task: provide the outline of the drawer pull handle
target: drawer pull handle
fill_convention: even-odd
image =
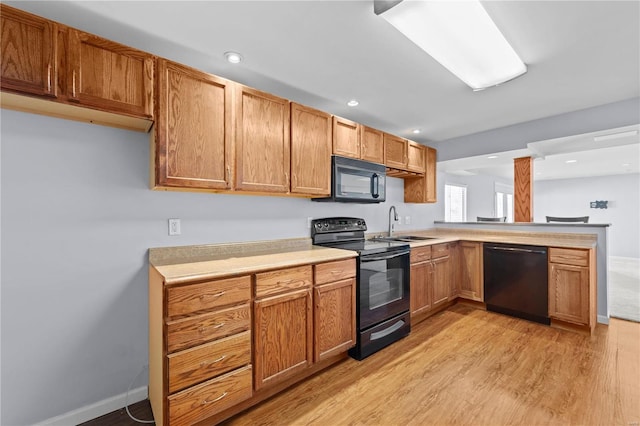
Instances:
[[[227,394],[227,392],[224,392],[222,395],[215,399],[210,401],[206,400],[202,401],[201,405],[205,405],[209,404],[214,403],[224,398]]]
[[[213,328],[216,329],[223,327],[226,324],[223,322],[221,323],[220,323],[214,326]]]
[[[202,326],[204,327],[199,327],[198,330],[201,334],[204,334],[207,330],[210,327],[206,327]],[[224,321],[223,323],[220,323],[212,327],[213,329],[217,329],[222,327],[225,325]]]
[[[219,297],[220,297],[225,294],[225,291],[222,291],[213,295],[210,296],[216,298]],[[210,295],[204,294],[200,296],[200,299],[203,300]]]
[[[336,275],[341,274],[344,272],[341,270],[332,270],[331,273],[332,274]]]
[[[225,359],[227,357],[224,355],[219,358],[215,360],[211,361],[204,361],[200,363],[200,367],[205,367],[209,365],[215,364]]]

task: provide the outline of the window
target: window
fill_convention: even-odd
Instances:
[[[445,184],[445,221],[450,222],[467,222],[467,190],[466,186],[454,184]]]
[[[513,222],[513,189],[511,186],[495,182],[495,217],[506,217],[506,222]]]

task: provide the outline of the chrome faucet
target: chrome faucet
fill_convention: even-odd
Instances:
[[[389,237],[393,237],[394,223],[396,220],[397,222],[399,218],[395,206],[391,206],[389,210]],[[391,213],[393,210],[393,217],[392,219]]]

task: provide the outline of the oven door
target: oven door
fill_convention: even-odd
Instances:
[[[358,284],[359,296],[359,329],[362,330],[409,310],[410,302],[409,290],[410,282],[409,272],[410,268],[410,255],[408,250],[402,250],[388,253],[370,254],[361,254],[360,261]]]

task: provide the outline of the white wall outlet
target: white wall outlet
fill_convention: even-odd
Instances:
[[[168,220],[169,232],[169,236],[180,235],[181,233],[181,224],[180,219],[174,218]]]
[[[411,217],[407,215],[406,217],[405,215],[405,223],[406,225],[410,225],[411,223]]]
[[[397,220],[398,225],[402,225],[402,216],[398,216],[398,222]]]
[[[310,229],[311,229],[311,226],[313,218],[311,217],[307,217],[307,228]]]

